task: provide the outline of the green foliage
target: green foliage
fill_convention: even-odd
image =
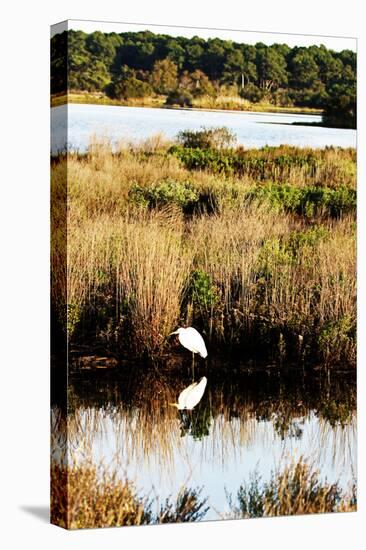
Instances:
[[[213,96],[215,95],[215,89],[205,73],[197,69],[191,73],[185,71],[180,75],[179,80],[179,88],[186,91],[190,93],[195,97],[199,97],[204,95]]]
[[[354,128],[356,123],[356,54],[348,49],[338,53],[321,46],[299,47],[290,48],[283,44],[266,45],[260,42],[254,46],[217,38],[205,40],[198,37],[177,37],[149,32],[103,33],[98,31],[88,34],[81,31],[71,30],[51,37],[51,85],[52,93],[66,92],[66,90],[104,91],[108,84],[117,80],[124,65],[137,72],[136,79],[150,83],[157,94],[170,94],[179,87],[195,96],[205,95],[214,96],[217,90],[238,94],[251,101],[257,102],[263,99],[274,104],[285,106],[293,103],[299,106],[308,106],[325,109],[324,123]]]
[[[323,118],[324,124],[335,127],[356,128],[357,120],[357,98],[355,82],[349,83],[345,82],[341,84],[337,84],[330,90],[330,97],[325,107]]]
[[[272,473],[269,482],[263,482],[257,472],[251,477],[249,481],[241,485],[237,494],[237,500],[236,504],[229,495],[229,504],[236,517],[250,518],[315,513],[324,513],[356,510],[357,500],[354,486],[348,493],[344,493],[338,483],[329,484],[326,480],[321,480],[318,472],[312,469],[304,460],[300,459],[298,463],[287,466],[283,472]]]
[[[237,495],[237,508],[233,507],[232,499],[229,499],[232,510],[234,508],[244,517],[254,518],[263,517],[264,513],[264,506],[263,489],[261,486],[261,478],[257,472],[256,472],[250,476],[249,483],[240,486]]]
[[[330,321],[325,324],[320,331],[318,336],[317,341],[322,358],[327,364],[336,355],[346,358],[351,356],[354,352],[356,341],[356,332],[355,319],[346,316],[334,321]]]
[[[169,499],[166,499],[164,506],[162,506],[157,517],[157,523],[177,523],[184,522],[201,521],[209,509],[209,507],[206,507],[207,499],[201,499],[201,489],[191,489],[183,488],[177,496],[176,502],[172,503]]]
[[[257,186],[246,194],[246,200],[259,200],[268,201],[271,206],[275,208],[282,209],[308,217],[313,217],[319,215],[328,215],[335,218],[339,217],[350,212],[354,212],[356,208],[356,190],[345,187],[332,188],[316,186],[302,187],[303,188],[289,185],[269,184],[267,185]]]
[[[300,231],[293,231],[289,236],[268,238],[263,243],[258,258],[258,275],[267,279],[271,279],[272,273],[282,265],[284,269],[294,265],[299,257],[304,257],[305,248],[309,248],[311,254],[314,254],[314,247],[321,241],[325,239],[329,236],[329,230],[321,225],[316,226]]]
[[[325,239],[329,236],[329,229],[321,225],[317,225],[301,231],[295,231],[290,234],[288,241],[288,247],[292,252],[293,255],[297,255],[299,251],[305,247],[311,248],[318,244],[321,241]]]
[[[208,436],[210,432],[210,428],[212,420],[212,416],[209,407],[204,408],[201,406],[195,409],[195,415],[193,416],[186,415],[181,418],[180,427],[180,436],[184,437],[188,435],[192,437],[196,441],[201,441],[203,438]]]
[[[69,303],[67,307],[67,332],[70,337],[72,336],[78,323],[79,323],[81,316],[81,310],[79,304]]]
[[[175,63],[169,59],[162,60],[155,61],[151,75],[151,83],[155,92],[159,93],[164,94],[169,94],[177,88],[178,79],[178,74],[177,67]]]
[[[286,58],[274,47],[265,47],[259,46],[257,53],[257,65],[259,76],[259,86],[264,90],[270,92],[273,88],[275,89],[287,83],[288,77],[286,67]]]
[[[317,157],[311,152],[289,147],[284,148],[264,147],[258,150],[246,150],[240,147],[234,149],[230,148],[235,142],[236,137],[227,129],[222,128],[218,129],[204,129],[200,131],[186,131],[178,133],[178,141],[182,144],[171,148],[170,152],[180,159],[188,169],[206,169],[216,173],[243,175],[244,174],[263,180],[287,176],[292,168],[306,168],[308,176],[312,176],[322,161],[321,157]]]
[[[177,105],[181,107],[192,107],[192,102],[193,98],[192,94],[188,91],[180,90],[182,89],[177,89],[168,94],[166,101],[166,105]]]
[[[180,131],[177,137],[178,141],[184,148],[217,149],[225,149],[234,145],[236,141],[236,135],[226,127],[208,128],[203,128],[200,130],[188,130]]]
[[[228,175],[233,172],[232,162],[231,161],[232,157],[226,154],[221,154],[221,152],[215,149],[203,149],[196,145],[200,140],[199,136],[197,140],[196,132],[185,131],[183,136],[179,139],[183,139],[185,143],[193,143],[195,147],[182,146],[178,145],[172,146],[168,152],[179,159],[188,170],[203,170],[207,169],[214,173],[219,174],[223,173]]]
[[[253,103],[257,103],[264,99],[264,95],[265,95],[264,91],[257,86],[253,83],[249,82],[239,91],[240,97],[247,100],[252,102]]]
[[[142,81],[132,76],[126,78],[122,78],[112,83],[108,89],[108,95],[113,98],[117,99],[121,99],[138,98],[145,97],[150,95],[152,91],[151,86],[146,82]]]
[[[200,309],[209,310],[217,303],[218,297],[216,288],[213,284],[210,275],[201,269],[197,269],[192,272],[188,288],[188,294],[194,306]]]
[[[304,48],[300,48],[296,54],[293,57],[291,61],[291,66],[292,70],[291,77],[295,88],[311,88],[314,84],[318,77],[318,67],[313,55],[308,49]]]
[[[149,208],[160,207],[169,204],[175,204],[182,208],[188,208],[197,203],[198,203],[199,197],[198,191],[194,188],[190,182],[184,182],[169,180],[165,180],[157,184],[146,188],[137,184],[132,186],[129,194],[130,200],[134,203],[144,207],[151,207]]]

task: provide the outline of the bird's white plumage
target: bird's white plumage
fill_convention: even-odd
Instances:
[[[205,390],[207,382],[207,378],[203,377],[199,382],[195,382],[183,390],[180,394],[178,398],[177,408],[181,410],[185,409],[192,410],[201,400]]]
[[[189,350],[193,353],[197,353],[203,358],[207,358],[207,351],[205,343],[201,335],[196,329],[192,327],[186,328],[180,328],[172,334],[178,334],[179,340],[183,347]]]

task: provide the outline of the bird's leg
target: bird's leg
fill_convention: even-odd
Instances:
[[[194,383],[194,352],[192,352],[192,380]]]

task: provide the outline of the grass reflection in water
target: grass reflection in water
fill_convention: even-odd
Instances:
[[[316,481],[321,487],[334,485],[334,499],[319,507],[319,511],[355,508],[355,489],[351,487],[355,477],[356,436],[355,385],[350,376],[333,376],[331,381],[321,375],[297,373],[273,370],[247,373],[224,378],[213,371],[209,373],[205,395],[193,411],[179,411],[169,406],[190,380],[179,373],[167,373],[135,371],[128,376],[112,376],[105,372],[70,376],[69,407],[67,424],[69,448],[68,468],[96,467],[103,479],[105,468],[117,483],[130,483],[136,493],[152,500],[150,522],[159,522],[159,511],[166,505],[173,509],[182,490],[198,491],[207,510],[206,519],[238,515],[238,505],[233,496],[246,490],[249,495],[252,472],[259,471],[261,482],[256,489],[263,502],[263,515],[276,515],[281,508],[268,505],[268,486],[273,493],[276,479],[281,487],[292,479],[290,473],[297,463],[309,463],[309,472],[300,476],[305,484],[313,480],[312,475],[318,471]],[[55,451],[53,464],[60,464],[60,454]],[[55,406],[53,420],[59,421],[58,410]],[[317,510],[314,503],[307,508],[308,513]],[[231,494],[231,507],[226,494]],[[251,515],[244,510],[242,517]],[[287,477],[277,477],[287,472]]]

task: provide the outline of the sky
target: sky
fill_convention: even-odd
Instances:
[[[286,43],[289,47],[300,46],[307,46],[324,44],[327,48],[339,51],[346,49],[356,51],[357,43],[357,38],[328,36],[275,33],[256,31],[234,30],[224,30],[188,27],[166,26],[143,24],[90,21],[76,20],[69,20],[68,29],[81,30],[88,33],[98,30],[104,32],[129,32],[146,30],[150,30],[157,33],[168,34],[172,36],[180,36],[191,37],[196,35],[205,39],[217,37],[223,39],[232,40],[240,43],[254,44],[258,42],[262,42],[268,45],[276,43]],[[54,31],[59,32],[60,28],[55,26]]]

